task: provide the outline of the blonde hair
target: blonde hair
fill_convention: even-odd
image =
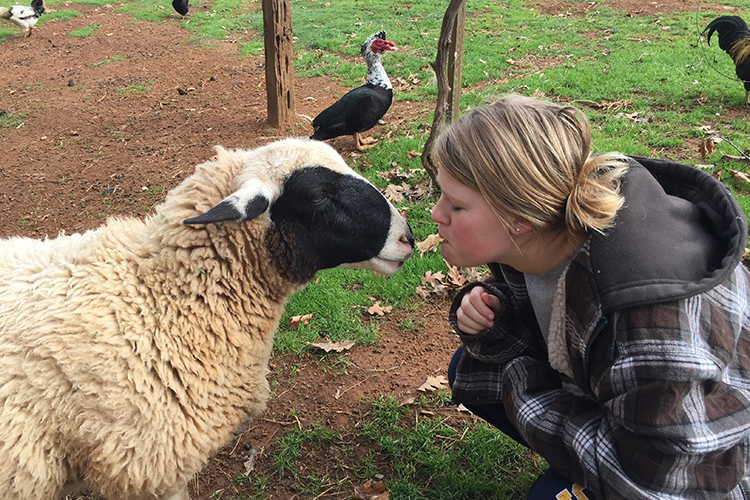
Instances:
[[[506,225],[512,224],[508,217],[521,217],[537,231],[567,230],[568,240],[571,244],[592,231],[602,232],[612,226],[623,201],[619,191],[621,178],[627,169],[626,157],[618,153],[592,155],[590,125],[584,114],[577,108],[526,97],[509,95],[488,106],[471,112],[446,129],[435,142],[432,154],[437,164],[460,182],[479,191]]]

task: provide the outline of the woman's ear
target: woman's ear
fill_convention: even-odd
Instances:
[[[531,229],[531,224],[526,221],[521,220],[517,220],[511,225],[511,229],[510,231],[512,235],[522,235],[528,233]]]

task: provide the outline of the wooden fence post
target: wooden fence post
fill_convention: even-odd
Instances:
[[[466,0],[451,0],[444,15],[437,47],[436,61],[429,63],[436,75],[438,91],[431,130],[423,148],[421,160],[423,166],[430,177],[434,187],[438,187],[436,180],[437,166],[433,161],[431,153],[432,145],[444,126],[449,108],[449,93],[456,102],[452,109],[457,113],[461,89],[460,84],[460,67],[455,67],[460,61],[455,61],[453,75],[458,74],[458,84],[449,81],[447,63],[450,51],[457,57],[463,50],[463,45],[459,48],[453,40],[459,33],[463,40],[464,24],[458,26],[458,17],[464,20],[465,16],[459,16],[459,11],[465,11]]]
[[[294,79],[291,0],[262,0],[265,55],[266,83],[268,121],[271,126],[277,128],[291,124],[295,118]]]
[[[466,8],[466,3],[464,0],[460,5],[456,14],[456,20],[451,38],[451,48],[448,55],[448,79],[450,87],[446,113],[448,123],[454,123],[459,119],[460,105],[460,99],[462,92],[461,84],[462,70]]]

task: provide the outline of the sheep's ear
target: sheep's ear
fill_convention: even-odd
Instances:
[[[264,195],[258,195],[250,199],[243,203],[240,196],[232,195],[202,214],[194,217],[183,220],[183,224],[191,225],[194,224],[208,224],[229,221],[235,221],[239,222],[253,219],[266,211],[269,205],[269,201]]]

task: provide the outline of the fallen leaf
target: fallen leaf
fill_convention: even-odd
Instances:
[[[385,189],[384,196],[392,203],[399,203],[403,201],[404,197],[403,193],[404,189],[403,186],[398,186],[393,184],[389,184]]]
[[[714,142],[712,138],[706,138],[701,142],[700,147],[700,155],[704,158],[709,154],[714,153]]]
[[[244,474],[249,477],[255,467],[256,460],[257,454],[257,450],[253,447],[248,454],[248,459],[244,463],[245,470]]]
[[[455,288],[461,288],[469,281],[465,275],[460,271],[458,267],[454,266],[450,266],[447,278],[447,282],[450,287]]]
[[[442,375],[435,377],[430,375],[425,382],[417,389],[422,392],[429,391],[434,391],[439,389],[443,387],[448,387],[448,381],[446,377]]]
[[[458,408],[457,406],[457,411],[462,412],[468,413],[472,413],[471,411],[462,404],[459,404]]]
[[[431,271],[427,271],[421,279],[422,283],[426,285],[438,283],[442,283],[444,276],[443,272],[439,271],[434,273]]]
[[[321,349],[327,352],[333,351],[340,352],[349,349],[355,345],[355,341],[351,340],[344,340],[346,341],[335,342],[313,343],[308,342],[308,344]]]
[[[718,130],[714,128],[710,125],[704,125],[699,128],[705,133],[708,134],[714,134],[719,132]]]
[[[437,251],[439,245],[444,239],[438,234],[433,234],[428,236],[422,241],[417,243],[416,246],[420,253],[420,257],[423,257],[424,254],[430,251]]]
[[[399,406],[406,406],[412,404],[416,399],[416,397],[412,395],[406,395],[399,401]]]
[[[721,161],[730,161],[743,163],[750,164],[750,158],[746,156],[728,155],[727,156],[726,154],[722,156]]]
[[[382,482],[369,480],[361,486],[354,486],[354,498],[358,500],[389,500],[389,493],[386,487]]]
[[[296,329],[299,325],[300,322],[304,325],[308,325],[312,317],[312,313],[308,314],[289,317],[288,323],[292,326],[292,329]]]
[[[373,316],[375,315],[382,316],[386,314],[391,312],[393,307],[391,306],[386,306],[384,307],[380,305],[382,301],[376,301],[372,306],[367,309],[368,313]],[[371,299],[375,299],[371,297]]]
[[[739,171],[733,170],[729,170],[735,182],[742,184],[750,183],[750,177],[746,173]]]

